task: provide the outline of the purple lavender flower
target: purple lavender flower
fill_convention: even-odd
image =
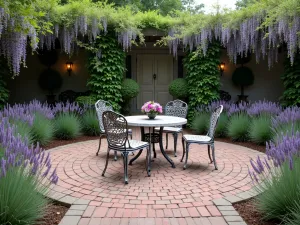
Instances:
[[[247,113],[251,116],[258,116],[264,114],[264,115],[268,115],[272,116],[273,115],[277,115],[282,112],[282,110],[281,106],[277,103],[266,101],[259,101],[249,105],[251,106],[247,109]]]

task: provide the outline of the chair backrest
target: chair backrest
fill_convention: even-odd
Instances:
[[[95,104],[96,111],[97,115],[99,121],[100,131],[104,133],[104,127],[102,119],[102,116],[103,112],[108,111],[113,111],[113,107],[112,106],[109,102],[102,100],[98,100]]]
[[[188,104],[180,100],[175,100],[167,103],[165,107],[165,115],[172,116],[180,117],[182,118],[186,118],[188,110]],[[178,126],[176,127],[180,127],[182,126]]]
[[[128,129],[127,122],[124,116],[121,115],[112,111],[107,111],[103,112],[102,117],[104,127],[107,139],[109,148],[112,149],[116,149],[125,148],[126,151],[126,143],[128,140]]]
[[[221,105],[217,107],[212,113],[210,119],[210,125],[207,136],[208,136],[213,139],[214,137],[215,130],[218,122],[219,117],[223,110],[223,105]]]

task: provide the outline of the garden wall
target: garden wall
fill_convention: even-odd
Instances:
[[[283,83],[279,77],[283,74],[284,68],[283,64],[285,59],[283,53],[278,53],[278,63],[275,63],[269,70],[267,56],[265,60],[261,60],[259,64],[257,64],[255,59],[255,55],[252,55],[251,61],[244,65],[251,69],[255,77],[254,84],[246,88],[245,89],[245,95],[249,95],[248,99],[252,101],[262,100],[264,99],[277,102],[282,94],[284,89]],[[233,73],[236,68],[240,66],[232,63],[230,61],[225,50],[222,51],[221,61],[225,62],[225,70],[223,75],[221,78],[221,89],[230,93],[233,101],[239,100],[237,96],[241,91],[239,87],[235,87],[231,79]]]

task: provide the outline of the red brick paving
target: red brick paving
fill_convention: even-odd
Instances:
[[[184,224],[185,220],[172,221],[166,218],[177,218],[220,217],[221,214],[211,201],[214,199],[239,193],[251,189],[251,181],[248,175],[249,159],[257,157],[260,153],[240,146],[219,142],[215,142],[217,163],[220,170],[214,170],[214,166],[208,163],[207,149],[206,145],[191,145],[187,170],[183,170],[183,165],[180,161],[182,154],[181,142],[179,137],[177,153],[178,157],[174,158],[172,149],[167,151],[177,168],[172,168],[159,151],[159,145],[156,146],[157,157],[152,163],[151,177],[147,176],[145,169],[145,153],[129,167],[129,185],[124,185],[123,180],[123,162],[120,155],[118,161],[113,161],[113,151],[111,156],[105,176],[101,176],[105,162],[107,144],[104,140],[98,157],[96,153],[99,141],[90,141],[58,147],[51,152],[53,166],[57,166],[57,172],[60,179],[57,185],[53,187],[54,192],[61,193],[66,196],[89,200],[89,206],[85,211],[79,224],[103,224],[96,220],[90,220],[86,218],[104,218],[111,223],[111,218],[121,218],[120,220],[114,220],[112,224],[127,224],[123,218],[138,218],[142,221],[146,221],[150,224],[171,224],[175,223]],[[134,138],[139,139],[139,132],[134,132]],[[158,218],[149,221],[144,218]]]

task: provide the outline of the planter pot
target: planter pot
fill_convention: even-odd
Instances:
[[[152,120],[155,119],[155,118],[157,114],[158,113],[148,113],[147,116],[148,114],[148,118]]]

